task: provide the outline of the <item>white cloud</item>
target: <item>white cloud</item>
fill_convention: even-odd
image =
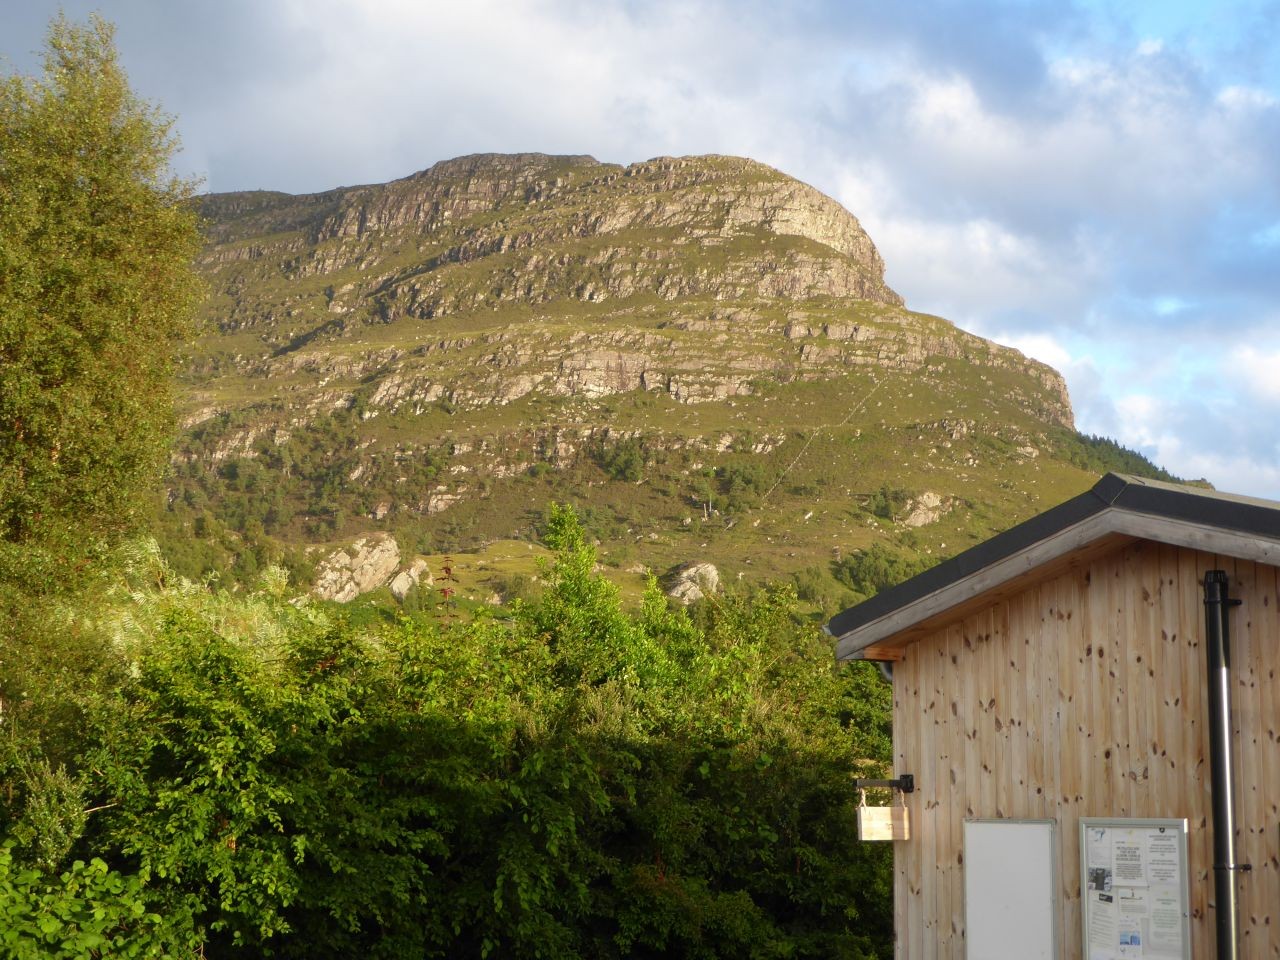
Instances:
[[[1227,110],[1253,112],[1274,109],[1278,102],[1277,98],[1267,91],[1257,87],[1238,85],[1230,85],[1221,89],[1217,95],[1217,102]]]
[[[1126,446],[1140,450],[1160,466],[1189,479],[1206,478],[1223,490],[1280,499],[1280,435],[1272,426],[1277,410],[1241,410],[1239,399],[1228,393],[1217,395],[1206,392],[1187,390],[1160,395],[1135,391],[1125,393],[1115,400],[1116,420],[1107,433]]]
[[[1116,438],[1126,445],[1137,448],[1156,449],[1164,458],[1175,454],[1180,450],[1181,442],[1176,435],[1168,432],[1165,406],[1161,399],[1148,394],[1130,393],[1116,398],[1115,405],[1119,421],[1120,436]]]
[[[1220,490],[1280,500],[1280,471],[1274,453],[1269,460],[1253,455],[1246,451],[1232,454],[1213,451],[1187,450],[1175,459],[1164,461],[1177,464],[1175,469],[1178,475],[1191,479],[1208,479]]]
[[[1280,348],[1261,349],[1251,346],[1243,346],[1233,352],[1232,358],[1246,388],[1253,397],[1267,403],[1280,405]],[[1276,428],[1268,426],[1272,436],[1276,436]]]
[[[1086,300],[1083,291],[1093,265],[1086,251],[1076,251],[1077,273],[1062,269],[1063,251],[1030,234],[1018,234],[996,221],[986,218],[958,221],[920,219],[874,210],[861,218],[886,260],[888,281],[907,296],[909,305],[916,309],[939,313],[969,328],[982,327],[1010,312],[1033,310],[1043,317],[1085,308]]]

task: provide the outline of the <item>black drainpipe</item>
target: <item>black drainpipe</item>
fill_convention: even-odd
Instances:
[[[1206,620],[1209,708],[1209,718],[1217,940],[1217,960],[1239,960],[1238,911],[1235,871],[1249,869],[1235,863],[1234,778],[1232,768],[1231,703],[1230,690],[1230,657],[1228,608],[1242,603],[1239,599],[1231,600],[1228,595],[1229,578],[1223,570],[1206,571],[1203,584]]]

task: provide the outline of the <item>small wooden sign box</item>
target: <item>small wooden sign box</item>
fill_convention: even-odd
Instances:
[[[872,807],[866,805],[865,791],[862,791],[857,816],[858,838],[863,841],[888,841],[909,839],[909,812],[904,803],[886,807]]]

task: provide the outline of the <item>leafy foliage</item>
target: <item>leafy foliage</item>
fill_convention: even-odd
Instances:
[[[893,521],[911,500],[911,494],[909,490],[885,483],[869,497],[867,504],[867,511],[880,518]]]
[[[828,644],[797,618],[791,590],[734,595],[704,606],[696,622],[652,589],[639,611],[625,611],[571,510],[556,507],[548,514],[546,538],[556,552],[539,597],[516,603],[512,621],[415,619],[360,627],[329,611],[286,603],[278,577],[246,597],[175,580],[151,552],[138,557],[124,589],[98,612],[122,659],[118,686],[85,706],[89,732],[65,792],[91,815],[63,818],[74,834],[64,857],[118,865],[102,875],[120,888],[111,909],[185,920],[174,928],[136,927],[156,945],[186,932],[216,956],[369,957],[885,957],[889,950],[889,852],[854,841],[852,775],[888,760],[889,698],[883,680],[864,664],[833,666]],[[17,862],[30,862],[43,847],[29,810],[2,806]]]
[[[24,868],[13,860],[12,845],[0,845],[0,953],[12,960],[83,960],[87,958],[160,958],[192,953],[198,944],[181,916],[164,917],[148,909],[145,886],[137,875],[121,875],[97,857],[88,863],[77,860],[55,878],[36,869]]]
[[[612,443],[599,443],[593,451],[593,457],[602,470],[612,479],[625,482],[635,483],[642,479],[646,466],[653,456],[639,437],[627,437]]]
[[[916,575],[933,566],[935,561],[928,557],[903,553],[878,541],[869,547],[833,564],[833,575],[841,582],[864,598],[873,596],[885,589]]]
[[[761,464],[755,461],[747,461],[730,464],[717,469],[716,475],[720,483],[725,511],[731,513],[741,512],[756,506],[760,498],[769,487],[771,479]]]
[[[102,540],[119,534],[136,514],[141,492],[154,482],[165,455],[171,423],[170,358],[193,310],[197,288],[190,265],[199,245],[194,217],[183,205],[191,184],[170,177],[166,168],[174,145],[167,120],[131,93],[113,47],[111,27],[97,17],[84,29],[58,17],[50,28],[42,78],[11,76],[0,82],[0,580],[40,590],[67,584]]]
[[[856,598],[833,576],[832,572],[817,566],[803,568],[792,576],[799,599],[813,605],[825,618],[833,615],[843,608],[852,604]]]
[[[160,956],[183,937],[144,909],[145,877],[109,869],[97,858],[76,859],[77,847],[90,822],[80,760],[96,741],[86,711],[119,680],[119,659],[104,644],[91,616],[113,548],[131,530],[165,459],[172,422],[170,357],[188,324],[198,288],[190,265],[199,244],[194,218],[184,206],[191,185],[168,176],[167,168],[173,145],[167,120],[132,95],[113,48],[111,27],[96,18],[81,28],[59,16],[50,27],[42,76],[0,78],[0,783],[0,826],[11,843],[0,852],[0,939],[5,957]]]

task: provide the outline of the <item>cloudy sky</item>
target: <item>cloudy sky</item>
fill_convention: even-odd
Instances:
[[[30,1],[5,11],[0,68],[30,72],[49,17],[60,7],[76,19],[96,8],[118,25],[118,44],[135,88],[176,117],[184,148],[179,164],[215,191],[261,188],[300,192],[396,178],[456,155],[488,151],[583,153],[624,164],[663,154],[725,153],[752,156],[816,186],[856,213],[885,256],[889,280],[913,309],[931,312],[1051,363],[1067,376],[1080,430],[1112,436],[1186,478],[1206,477],[1223,490],[1280,498],[1280,0],[1125,2],[782,0],[164,0]]]

